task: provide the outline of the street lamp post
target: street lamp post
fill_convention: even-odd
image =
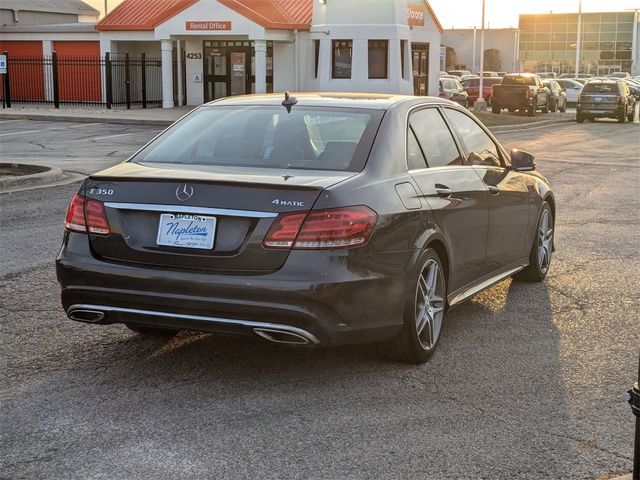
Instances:
[[[480,42],[480,71],[478,99],[476,101],[474,105],[474,111],[486,111],[487,105],[483,97],[483,82],[484,60],[484,49],[485,27],[485,0],[482,0],[482,20]]]
[[[580,61],[581,45],[581,32],[582,14],[581,10],[582,4],[582,0],[579,0],[579,10],[578,14],[577,33],[576,51],[575,78],[578,78],[579,74]]]

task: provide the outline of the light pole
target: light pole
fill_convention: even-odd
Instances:
[[[483,97],[483,82],[484,60],[484,48],[485,26],[485,0],[482,0],[482,23],[481,27],[480,48],[480,71],[478,99],[476,101],[474,105],[474,111],[486,111],[487,106],[485,101]]]
[[[579,72],[580,63],[581,43],[581,29],[582,15],[581,10],[582,4],[582,0],[579,0],[579,10],[578,15],[577,32],[576,53],[575,78],[578,78]]]
[[[104,15],[106,16],[108,12],[108,0],[104,0]]]

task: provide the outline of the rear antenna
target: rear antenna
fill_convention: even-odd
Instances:
[[[288,91],[284,91],[285,96],[285,100],[281,104],[286,108],[288,113],[292,112],[291,111],[292,106],[298,103],[298,101],[296,97],[292,97]]]

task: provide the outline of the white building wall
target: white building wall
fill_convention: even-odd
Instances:
[[[273,89],[274,93],[288,91],[292,91],[296,90],[295,86],[296,84],[295,80],[296,70],[295,47],[293,43],[277,42],[273,42]],[[300,65],[304,70],[305,55],[299,61]]]
[[[438,95],[439,61],[441,34],[436,23],[424,3],[418,0],[377,0],[364,3],[362,0],[341,0],[341,2],[327,1],[324,5],[319,2],[314,2],[313,19],[308,41],[301,42],[301,47],[305,53],[306,61],[301,62],[302,74],[306,90],[413,94],[413,80],[411,72],[411,56],[409,50],[409,41],[429,43],[429,68],[428,91],[430,95]],[[350,79],[332,79],[332,40],[353,40],[352,70]],[[387,79],[368,79],[368,40],[389,40]],[[424,26],[409,27],[407,13],[408,5],[416,5],[424,11]],[[321,40],[318,78],[314,77],[314,49],[313,40]],[[405,72],[404,79],[401,70],[400,40],[407,40],[405,55]]]

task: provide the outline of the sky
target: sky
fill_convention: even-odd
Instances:
[[[487,26],[495,28],[517,26],[519,13],[547,13],[551,11],[558,13],[577,12],[579,0],[485,0],[486,10],[485,15]],[[466,28],[481,25],[482,0],[428,0],[444,28]],[[623,11],[627,9],[640,9],[640,0],[582,0],[582,7],[584,12],[605,11]],[[83,0],[102,12],[104,8],[104,0]],[[123,0],[108,0],[109,11]]]

